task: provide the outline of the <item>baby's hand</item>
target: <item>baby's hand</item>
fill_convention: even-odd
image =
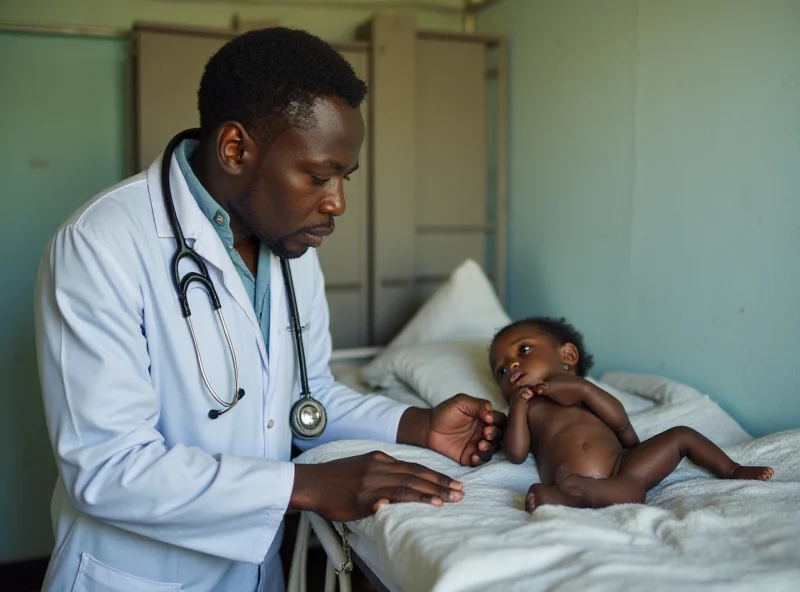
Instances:
[[[528,402],[535,394],[531,388],[532,387],[524,386],[514,392],[509,400],[509,404],[513,407],[527,407]]]
[[[538,396],[546,396],[558,404],[565,406],[579,405],[583,402],[585,389],[588,383],[585,379],[572,375],[564,373],[560,373],[551,376],[542,382],[537,384],[533,388],[534,394]]]
[[[524,386],[518,390],[517,393],[521,398],[527,401],[531,399],[534,395],[534,390],[527,386]]]

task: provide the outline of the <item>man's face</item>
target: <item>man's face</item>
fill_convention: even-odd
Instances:
[[[350,174],[358,168],[359,154],[364,138],[364,124],[360,110],[338,99],[318,99],[313,106],[314,121],[308,129],[291,128],[283,132],[264,150],[245,173],[247,181],[242,195],[230,205],[234,214],[249,232],[265,243],[274,254],[288,258],[301,257],[309,247],[319,247],[323,238],[334,231],[334,218],[343,214],[345,210],[344,185]]]

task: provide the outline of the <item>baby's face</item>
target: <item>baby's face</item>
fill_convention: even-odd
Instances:
[[[516,391],[525,386],[532,387],[564,368],[559,344],[551,337],[531,327],[521,326],[510,330],[504,334],[492,345],[490,356],[493,372],[503,395],[508,400]]]

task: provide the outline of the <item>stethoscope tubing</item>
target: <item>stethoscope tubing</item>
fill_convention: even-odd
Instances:
[[[246,393],[239,386],[239,372],[237,359],[228,328],[221,310],[221,303],[204,261],[188,244],[182,230],[175,207],[169,178],[172,154],[183,139],[200,138],[200,129],[189,129],[176,134],[167,145],[162,159],[161,176],[162,189],[167,215],[176,240],[176,250],[171,263],[171,276],[179,299],[182,315],[186,319],[203,381],[213,398],[223,409],[209,411],[209,418],[215,419],[231,410]],[[224,400],[215,392],[207,376],[191,318],[191,312],[188,301],[188,287],[193,283],[199,283],[205,288],[225,337],[234,369],[234,398],[229,402]],[[303,439],[316,438],[324,429],[327,420],[324,407],[311,397],[307,375],[307,368],[302,337],[302,333],[290,265],[287,259],[279,258],[289,307],[290,320],[298,362],[302,398],[292,407],[290,426],[294,434]],[[311,429],[295,424],[304,406],[315,410],[320,417],[319,425]],[[184,258],[191,260],[200,271],[192,271],[180,276],[179,263]]]

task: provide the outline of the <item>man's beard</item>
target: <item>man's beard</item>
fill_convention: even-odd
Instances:
[[[268,250],[279,258],[290,259],[298,258],[305,254],[309,247],[303,246],[291,250],[287,244],[290,239],[300,236],[308,232],[312,233],[324,229],[332,229],[335,225],[334,219],[331,215],[327,224],[304,227],[287,235],[280,237],[276,237],[261,231],[258,227],[257,218],[255,214],[254,200],[258,187],[258,182],[254,181],[247,189],[239,202],[238,214],[241,220],[249,231],[262,243],[266,246]]]

